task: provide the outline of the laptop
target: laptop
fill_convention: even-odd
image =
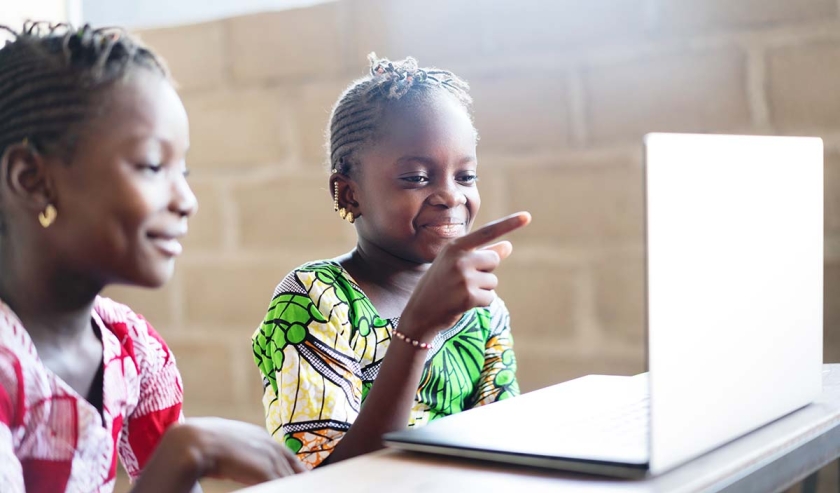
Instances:
[[[644,140],[645,155],[647,372],[636,376],[591,375],[435,421],[425,427],[386,434],[385,445],[401,449],[619,477],[638,477],[661,474],[813,402],[821,393],[823,313],[823,144],[819,138],[649,133]]]

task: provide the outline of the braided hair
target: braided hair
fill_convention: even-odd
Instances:
[[[358,162],[358,152],[377,135],[381,119],[386,106],[437,90],[445,91],[453,96],[471,113],[472,100],[468,92],[469,88],[467,83],[451,72],[433,68],[419,68],[416,60],[410,57],[399,61],[377,58],[374,52],[367,56],[370,63],[370,74],[353,82],[339,98],[332,111],[328,127],[328,158],[332,172],[347,175]]]
[[[12,36],[0,50],[0,156],[4,155],[8,146],[25,141],[40,153],[57,154],[69,160],[77,136],[75,129],[96,114],[103,90],[125,77],[134,67],[141,67],[154,71],[169,80],[169,73],[163,61],[120,28],[107,28],[95,29],[87,25],[77,30],[64,23],[26,22],[20,32],[0,24],[0,33],[5,31]]]

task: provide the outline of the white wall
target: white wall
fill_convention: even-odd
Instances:
[[[131,28],[149,28],[194,23],[214,19],[263,11],[278,10],[300,7],[324,2],[330,0],[80,0],[82,4],[82,14],[84,21],[96,26],[115,25]],[[0,0],[2,2],[19,0]]]
[[[0,0],[0,24],[8,26],[14,29],[19,30],[25,20],[42,20],[54,22],[60,22],[68,20],[68,4],[67,0]]]

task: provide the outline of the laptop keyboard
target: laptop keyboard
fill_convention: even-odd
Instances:
[[[647,442],[649,431],[650,418],[649,413],[649,397],[645,397],[637,401],[624,404],[609,410],[602,415],[595,415],[582,425],[599,429],[598,434],[609,436],[614,441],[629,445],[634,445]]]
[[[502,456],[529,457],[552,459],[576,459],[626,464],[645,465],[649,460],[649,407],[647,374],[632,377],[595,375],[584,377],[487,406],[483,406],[436,421],[420,429],[396,433],[390,444],[416,450],[447,450],[456,455],[458,451],[471,450]]]
[[[587,444],[583,447],[592,452],[599,450],[619,455],[640,453],[645,454],[648,449],[650,422],[648,396],[639,396],[638,399],[624,401],[612,406],[605,406],[599,409],[591,409],[584,415],[568,416],[561,412],[559,422],[552,426],[549,432],[551,440],[555,440],[559,443]]]

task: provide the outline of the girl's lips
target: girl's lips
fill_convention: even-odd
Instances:
[[[177,238],[182,235],[162,235],[150,234],[148,237],[152,244],[160,251],[167,256],[174,257],[180,255],[183,251],[183,246]]]
[[[454,238],[462,236],[465,234],[465,227],[464,223],[431,223],[423,226],[424,229],[442,238]]]

